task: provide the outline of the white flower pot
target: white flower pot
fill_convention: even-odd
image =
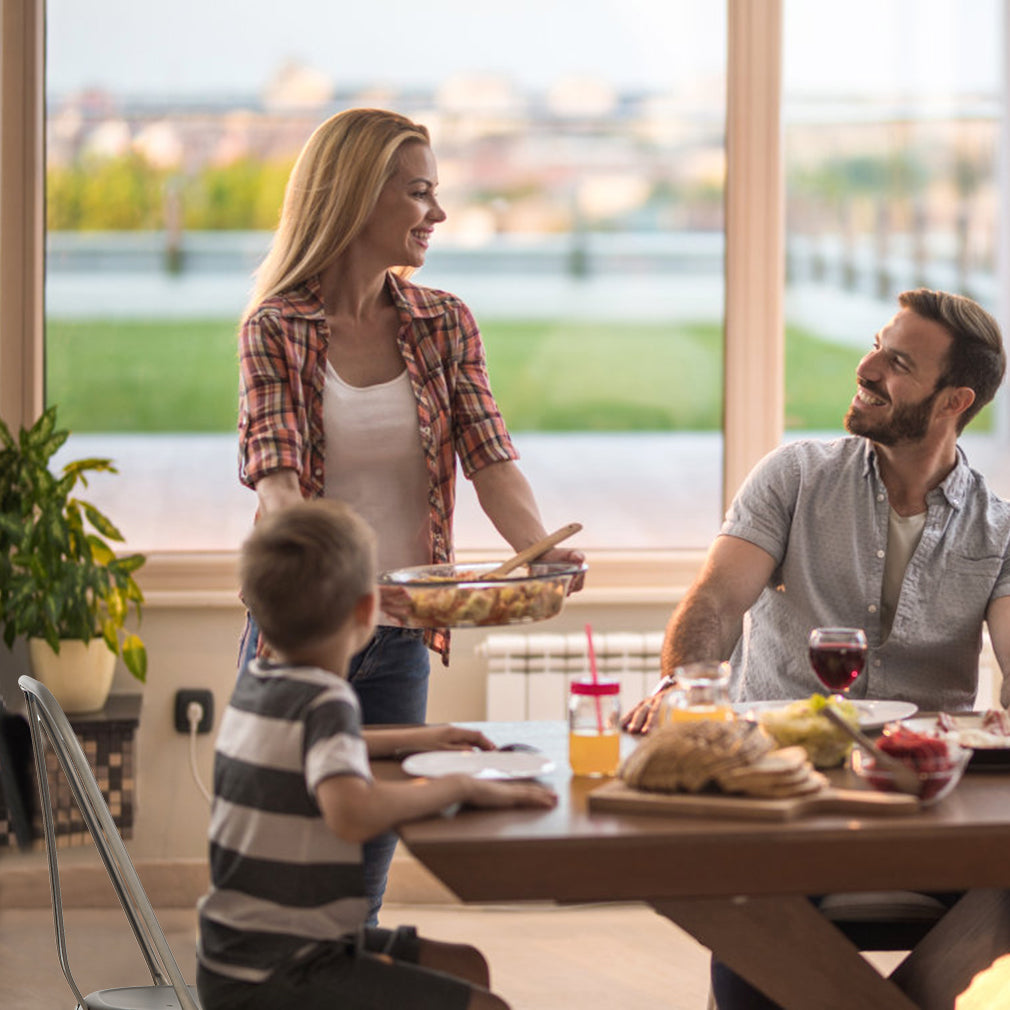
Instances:
[[[55,654],[44,639],[31,638],[28,642],[29,661],[34,676],[50,690],[65,712],[69,714],[92,712],[103,709],[111,688],[115,667],[116,656],[108,647],[103,638],[97,637],[86,643],[79,640],[60,640],[60,652]]]

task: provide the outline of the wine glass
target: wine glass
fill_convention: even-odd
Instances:
[[[844,694],[862,671],[866,660],[867,642],[863,628],[814,628],[809,635],[809,653],[811,665],[822,684],[830,690],[839,694]]]

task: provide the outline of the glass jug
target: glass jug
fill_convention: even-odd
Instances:
[[[736,717],[729,698],[729,685],[731,669],[729,662],[703,661],[677,667],[674,672],[675,686],[667,692],[663,699],[660,710],[660,725],[664,726],[679,722],[705,720],[731,721]]]

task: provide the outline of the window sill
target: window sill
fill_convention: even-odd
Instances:
[[[589,570],[586,588],[570,600],[572,606],[612,605],[629,607],[639,605],[676,603],[696,574],[704,557],[704,552],[695,550],[619,551],[587,551]],[[164,552],[151,554],[137,576],[148,608],[206,607],[241,608],[238,592],[238,552]],[[478,557],[460,552],[459,561],[478,561]],[[497,560],[483,555],[479,560]]]

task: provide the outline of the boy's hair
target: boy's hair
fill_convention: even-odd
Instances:
[[[283,653],[314,644],[340,630],[361,598],[374,590],[376,573],[375,535],[369,525],[349,507],[338,501],[318,499],[286,507],[259,520],[241,548],[240,581],[244,600],[268,643]]]

